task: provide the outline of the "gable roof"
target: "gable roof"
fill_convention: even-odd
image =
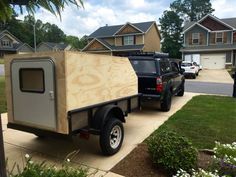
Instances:
[[[225,18],[220,20],[227,24],[235,28],[236,30],[236,18]]]
[[[129,45],[117,46],[111,45],[107,42],[104,40],[100,38],[98,39],[99,38],[94,38],[93,40],[82,49],[82,51],[86,51],[86,50],[94,41],[98,41],[100,43],[109,50],[112,51],[122,51],[129,50],[127,51],[134,50],[142,50],[144,46],[144,44],[138,45]]]
[[[197,25],[198,26],[206,30],[207,31],[211,31],[209,29],[202,25],[196,22],[194,23],[190,26],[188,28],[184,28],[186,29],[182,32],[185,32],[189,30],[195,26]]]
[[[208,17],[212,18],[217,21],[226,26],[232,29],[236,29],[236,18],[228,18],[220,19],[210,14],[209,14],[205,16],[197,22],[196,21],[186,22],[185,26],[184,24],[183,32],[184,32],[188,29],[192,28],[194,26],[192,25],[196,23],[198,24]]]
[[[64,50],[67,46],[68,48],[68,44],[63,43],[59,43],[47,42],[42,42],[36,47],[40,47],[39,46],[44,44],[51,48],[57,48],[61,50]]]
[[[144,33],[148,31],[148,30],[152,25],[152,24],[156,22],[154,21],[148,21],[150,22],[133,23],[127,23],[123,25],[106,26],[101,27],[99,28],[87,37],[90,38],[96,38],[107,37],[111,37],[113,36],[125,26],[128,24],[134,27],[140,31]]]
[[[19,39],[12,34],[7,30],[4,30],[0,32],[0,39],[6,35],[8,35],[8,37],[9,37],[13,40],[17,41],[18,43],[22,43]]]

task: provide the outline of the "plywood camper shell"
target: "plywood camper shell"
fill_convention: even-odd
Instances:
[[[16,71],[13,76],[12,65],[15,61],[39,61],[46,59],[50,59],[53,63],[55,70],[55,80],[56,124],[56,129],[49,130],[63,134],[69,134],[68,112],[75,110],[82,109],[86,107],[107,102],[114,100],[118,100],[127,97],[131,97],[138,94],[137,81],[137,77],[128,59],[124,58],[101,55],[96,55],[69,51],[65,52],[60,52],[40,53],[21,55],[10,55],[5,58],[6,88],[8,116],[9,123],[42,129],[46,128],[26,122],[16,121],[16,117],[14,117],[13,102],[13,86],[14,78],[20,77],[18,76]]]

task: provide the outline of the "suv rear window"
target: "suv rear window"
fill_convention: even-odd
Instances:
[[[156,62],[152,60],[131,60],[131,63],[133,67],[137,74],[138,73],[151,74],[155,74],[157,73],[156,66]]]
[[[182,63],[181,66],[188,67],[188,66],[192,66],[192,63]]]

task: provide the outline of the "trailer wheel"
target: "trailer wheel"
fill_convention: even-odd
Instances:
[[[103,128],[102,128],[100,136],[100,146],[102,151],[104,155],[112,155],[119,151],[120,148],[122,144],[124,136],[124,129],[121,121],[117,119],[113,118],[112,118],[108,120]]]

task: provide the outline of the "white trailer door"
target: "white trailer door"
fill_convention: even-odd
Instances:
[[[56,120],[55,101],[54,97],[55,91],[54,64],[51,59],[34,59],[32,60],[13,60],[11,67],[12,90],[13,98],[13,113],[14,121],[19,123],[23,125],[26,125],[43,129],[54,130],[56,129]]]

